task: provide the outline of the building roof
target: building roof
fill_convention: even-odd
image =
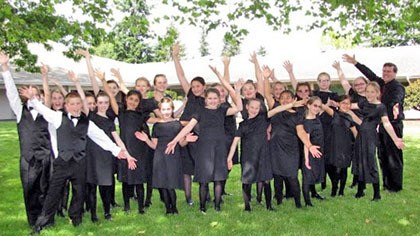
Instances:
[[[267,65],[275,69],[275,73],[278,80],[288,82],[288,75],[282,66],[284,60],[290,60],[293,64],[296,77],[299,81],[315,81],[317,76],[321,72],[326,72],[330,74],[333,80],[337,78],[336,70],[330,65],[336,60],[340,61],[343,53],[355,54],[357,60],[366,65],[380,76],[383,63],[392,62],[397,65],[399,69],[397,79],[402,80],[420,78],[420,46],[403,46],[401,47],[379,48],[361,48],[341,50],[312,51],[304,53],[294,53],[292,48],[289,52],[281,52],[277,55],[268,55],[259,59],[261,65]],[[108,79],[112,79],[110,68],[119,68],[127,86],[133,86],[136,79],[141,76],[148,78],[151,82],[156,74],[166,74],[169,86],[179,86],[173,61],[167,62],[136,64],[131,64],[101,57],[93,56],[92,61],[94,67],[105,71]],[[65,86],[73,84],[65,76],[70,69],[76,72],[83,86],[90,86],[87,73],[87,66],[83,59],[78,62],[63,56],[64,47],[54,43],[54,48],[51,52],[46,50],[40,45],[34,44],[30,46],[31,52],[39,56],[37,61],[49,65],[50,69],[49,77],[57,79]],[[188,81],[197,76],[202,76],[208,83],[217,82],[217,79],[207,65],[215,65],[220,71],[224,70],[220,58],[203,57],[181,61]],[[254,67],[249,61],[249,55],[243,54],[231,58],[230,72],[232,82],[239,78],[248,79],[254,79]],[[18,72],[14,71],[13,74],[16,84],[41,84],[41,75],[22,71]],[[351,80],[362,74],[352,65],[342,61],[341,65],[347,78]],[[0,84],[4,84],[1,79]]]

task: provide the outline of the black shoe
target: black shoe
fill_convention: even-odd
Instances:
[[[192,199],[187,199],[186,201],[189,206],[193,206],[193,202]]]
[[[113,203],[111,203],[111,207],[114,208],[122,207],[117,203],[115,202]]]
[[[77,227],[82,223],[82,219],[80,218],[73,218],[72,221],[73,226],[76,227]]]
[[[130,211],[130,206],[126,206],[128,205],[124,206],[124,210],[122,210],[126,213],[129,213]]]
[[[305,206],[308,207],[314,207],[314,206],[310,201],[309,203],[305,203]]]
[[[92,216],[91,219],[92,223],[97,223],[99,220],[97,216]]]
[[[381,196],[380,195],[378,196],[374,196],[372,200],[373,201],[377,201],[381,200]]]
[[[175,214],[179,214],[177,207],[172,207],[172,213]]]
[[[110,221],[112,220],[112,215],[110,213],[106,213],[104,216],[105,220]]]
[[[325,190],[326,188],[326,182],[322,182],[321,185],[321,190]]]
[[[300,202],[295,202],[296,209],[297,208],[302,208],[302,206]]]
[[[138,213],[141,214],[145,214],[144,208],[142,208],[138,210]]]
[[[275,211],[275,210],[272,206],[268,206],[265,208],[269,211]]]
[[[350,186],[351,189],[357,186],[357,182],[353,182]]]
[[[336,191],[334,192],[335,191],[331,192],[331,197],[336,197],[337,196],[337,192]]]
[[[220,212],[221,210],[220,206],[215,206],[215,211]]]
[[[355,198],[361,198],[365,196],[365,193],[363,192],[361,193],[356,193]]]
[[[248,212],[251,212],[252,211],[250,205],[246,205],[244,210]]]
[[[317,193],[318,194],[312,195],[312,198],[315,198],[319,200],[325,200],[325,197],[322,196]]]
[[[204,214],[206,214],[206,207],[200,207],[200,212]]]
[[[33,228],[32,226],[32,230],[30,234],[28,235],[32,236],[35,235],[39,235],[43,228],[40,226],[36,226],[36,224]]]
[[[283,201],[283,199],[276,199],[277,205],[281,205]]]
[[[173,209],[169,208],[167,209],[166,210],[166,215],[168,215],[173,214],[172,210]]]

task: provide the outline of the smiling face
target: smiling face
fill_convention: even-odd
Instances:
[[[242,95],[247,99],[257,98],[256,97],[256,95],[257,91],[253,83],[248,82],[244,84],[242,88]]]
[[[162,118],[165,119],[169,119],[173,117],[173,104],[172,104],[169,102],[165,102],[160,104],[160,111],[162,114]]]
[[[140,97],[136,94],[132,94],[132,95],[126,97],[126,102],[127,110],[136,110],[139,105],[140,101]]]
[[[348,112],[350,110],[351,104],[350,99],[346,99],[342,100],[342,101],[338,103],[339,109],[342,112]]]
[[[211,109],[215,109],[219,106],[220,102],[220,98],[218,94],[214,92],[208,92],[205,98],[205,103],[207,108]]]
[[[396,69],[392,66],[384,66],[382,70],[382,77],[385,83],[389,82],[396,78],[396,74],[397,74],[394,70]]]
[[[110,101],[109,97],[105,96],[98,96],[97,99],[97,106],[98,112],[102,113],[106,113],[106,112],[108,109],[110,105]]]
[[[293,95],[292,97],[291,93],[287,92],[285,92],[281,94],[280,97],[280,105],[285,105],[289,104],[293,102]]]
[[[307,109],[308,107],[308,114],[313,115],[311,116],[316,116],[321,110],[322,101],[319,99],[314,100],[311,104],[308,100]]]
[[[69,97],[65,99],[67,100],[66,101],[64,106],[67,112],[74,116],[80,116],[82,109],[83,106],[82,101],[80,97]]]
[[[359,94],[364,94],[364,93],[366,89],[367,82],[366,81],[363,77],[359,77],[354,80],[353,87],[356,93]]]
[[[330,89],[331,81],[330,82],[330,77],[329,75],[325,73],[321,73],[318,78],[318,84],[319,88],[321,91],[325,91]]]
[[[380,94],[379,85],[378,87],[373,85],[374,84],[368,84],[366,88],[365,96],[368,101],[369,102],[374,103],[378,101],[380,96]]]
[[[58,110],[62,109],[64,104],[64,97],[61,93],[57,91],[53,91],[51,95],[51,101],[52,109],[57,111]]]
[[[143,80],[137,80],[135,86],[135,90],[139,91],[143,96],[150,90],[150,86],[148,82]]]
[[[119,90],[119,89],[118,85],[114,82],[109,82],[108,85],[109,89],[110,87],[111,92],[114,97],[118,94]]]
[[[167,78],[164,76],[163,75],[155,77],[154,82],[154,88],[155,90],[160,92],[162,93],[167,89],[168,85]]]
[[[310,89],[307,85],[301,84],[303,85],[299,85],[296,89],[296,94],[299,98],[304,99],[305,99],[309,98],[310,94]]]
[[[261,102],[258,100],[250,100],[246,106],[247,111],[249,116],[249,118],[253,118],[257,116],[259,114],[261,107]]]
[[[191,83],[191,87],[192,93],[196,96],[203,96],[205,90],[205,86],[201,83],[197,81],[192,81]]]

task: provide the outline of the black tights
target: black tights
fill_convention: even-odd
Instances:
[[[199,192],[200,206],[200,210],[202,211],[206,211],[206,207],[207,197],[209,194],[209,187],[208,183],[200,183],[199,186]],[[214,185],[215,207],[216,210],[220,210],[221,197],[222,193],[222,181],[214,181]]]
[[[176,193],[174,189],[172,189],[160,188],[159,191],[161,192],[164,203],[165,203],[166,211],[167,214],[174,213],[178,213],[176,205]]]
[[[191,175],[185,174],[184,175],[184,188],[185,196],[187,203],[191,203],[192,201],[192,190],[191,192],[192,186],[192,180]]]
[[[124,210],[126,211],[130,210],[130,204],[129,199],[130,201],[130,195],[133,191],[133,189],[135,189],[137,197],[138,205],[138,209],[139,213],[144,213],[144,200],[145,196],[144,192],[144,188],[143,184],[131,185],[128,184],[123,182],[122,184],[122,188],[124,203]]]
[[[272,193],[270,184],[269,180],[264,182],[258,182],[257,185],[257,201],[262,198],[262,192],[264,191],[265,200],[267,209],[272,209],[271,198],[272,200]],[[253,184],[243,184],[242,186],[244,202],[245,204],[245,210],[250,210],[251,190],[251,185]],[[261,200],[258,201],[261,202]]]
[[[286,191],[287,193],[287,188],[289,188],[289,195],[294,198],[296,207],[300,207],[301,206],[300,197],[300,186],[299,181],[297,177],[286,177],[278,175],[274,175],[274,179],[275,185],[274,183],[275,193],[275,197],[277,201],[277,204],[281,204],[283,200],[283,184],[284,182],[286,187]]]
[[[347,179],[347,168],[339,168],[333,167],[335,168],[334,171],[331,172],[331,179],[332,185],[331,196],[336,196],[337,192],[338,191],[339,191],[338,195],[344,195],[344,191]],[[340,184],[340,187],[337,186]]]
[[[97,191],[97,185],[89,183],[87,183],[87,187],[88,191],[87,193],[89,205],[90,206],[91,218],[97,218],[96,209],[97,209],[96,204],[97,206],[97,199],[96,195]],[[110,213],[110,209],[112,197],[112,186],[99,186],[99,190],[103,205],[105,215],[109,215]]]
[[[313,196],[316,196],[318,194],[317,192],[314,184],[307,184],[303,183],[302,188],[302,190],[304,198],[305,204],[308,206],[312,206],[312,204],[310,194]]]

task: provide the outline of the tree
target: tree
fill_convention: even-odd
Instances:
[[[225,56],[232,57],[236,55],[240,54],[240,44],[241,42],[237,39],[229,32],[226,32],[223,39],[223,43],[224,45],[222,51],[222,56]]]
[[[39,68],[35,66],[37,60],[37,56],[30,53],[28,48],[28,44],[33,43],[38,43],[43,44],[46,49],[51,49],[51,42],[59,42],[69,46],[69,51],[65,52],[66,56],[75,58],[74,49],[88,45],[98,45],[104,37],[106,33],[104,29],[98,26],[98,24],[107,24],[112,18],[112,12],[108,6],[106,0],[76,1],[67,2],[66,0],[44,1],[33,1],[29,0],[9,1],[2,0],[0,3],[0,49],[9,54],[17,66],[31,72],[39,71]],[[68,3],[73,11],[81,12],[88,18],[84,20],[78,19],[78,20],[58,14],[55,8],[58,4],[63,4],[64,2]]]
[[[172,45],[173,45],[178,41],[179,37],[179,33],[177,29],[172,25],[167,29],[166,35],[162,36],[158,36],[158,41],[156,46],[154,47],[153,52],[154,57],[150,60],[153,62],[157,62],[166,61],[164,62],[171,60],[171,53]],[[183,45],[179,45],[181,46],[180,53],[180,58],[186,57],[185,56],[185,46]]]
[[[408,85],[406,88],[405,104],[404,107],[407,110],[414,108],[412,109],[420,110],[420,80],[418,79]]]
[[[206,42],[207,35],[208,37],[207,30],[206,31],[205,27],[201,27],[202,33],[201,31],[200,43],[199,52],[200,50],[200,55],[203,57],[210,55],[209,49],[209,45],[207,41]]]
[[[266,56],[267,52],[265,47],[261,46],[260,46],[257,51],[256,54],[263,57]]]

